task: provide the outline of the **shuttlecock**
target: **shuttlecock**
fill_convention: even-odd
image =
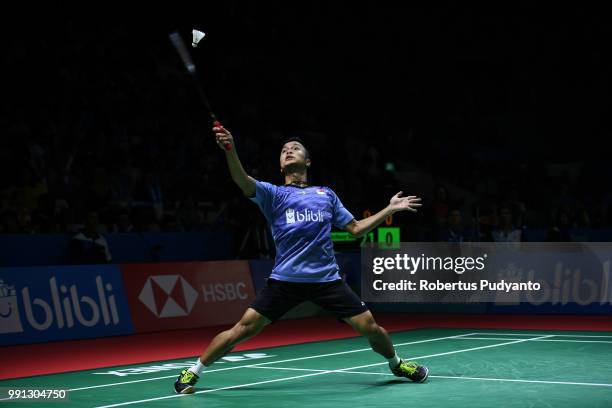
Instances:
[[[201,31],[194,29],[192,31],[192,47],[197,47],[198,43],[205,37],[205,33]]]

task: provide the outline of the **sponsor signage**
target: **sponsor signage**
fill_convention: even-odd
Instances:
[[[119,267],[111,265],[93,266],[29,267],[17,268],[0,268],[0,345],[41,342],[55,340],[97,337],[132,333],[133,329],[124,290]]]
[[[136,331],[142,332],[211,326],[234,323],[239,319],[254,299],[255,294],[247,261],[219,261],[213,262],[168,263],[152,264],[130,264],[121,266],[126,291]]]

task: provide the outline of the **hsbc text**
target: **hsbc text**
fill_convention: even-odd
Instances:
[[[238,299],[245,300],[248,296],[246,289],[246,284],[242,282],[234,284],[232,283],[202,284],[202,295],[205,302],[215,302],[232,301]]]

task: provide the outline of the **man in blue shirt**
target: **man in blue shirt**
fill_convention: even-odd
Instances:
[[[213,127],[217,143],[225,153],[232,179],[249,198],[259,206],[270,225],[276,248],[275,264],[267,283],[236,325],[230,329],[220,333],[214,338],[193,366],[181,372],[174,385],[177,393],[186,394],[195,392],[194,387],[202,371],[232,350],[238,343],[256,335],[267,325],[276,321],[292,308],[304,301],[309,300],[330,311],[349,324],[358,332],[367,338],[373,350],[388,360],[390,369],[396,376],[408,378],[416,382],[424,382],[428,375],[428,369],[413,362],[401,360],[397,355],[388,333],[376,323],[368,308],[340,277],[331,239],[331,225],[349,232],[356,237],[363,236],[378,225],[388,216],[399,211],[415,211],[421,206],[420,199],[415,196],[402,197],[401,191],[392,197],[388,206],[376,214],[358,221],[343,205],[334,192],[327,187],[311,186],[307,185],[307,172],[311,164],[308,151],[298,138],[290,139],[283,145],[280,156],[280,167],[285,179],[285,185],[277,186],[253,179],[244,171],[235,149],[232,135],[224,127]]]

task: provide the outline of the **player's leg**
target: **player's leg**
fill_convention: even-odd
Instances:
[[[366,338],[374,351],[387,359],[392,359],[395,355],[395,350],[390,337],[384,328],[376,323],[371,312],[368,310],[357,315],[342,319],[349,324],[359,333]]]
[[[192,367],[182,371],[175,383],[175,392],[184,394],[195,392],[194,387],[199,378],[200,373],[207,367],[231,351],[234,346],[243,341],[258,334],[266,325],[276,321],[292,308],[303,300],[299,290],[301,285],[268,279],[264,287],[239,321],[229,330],[219,333],[207,347]]]
[[[428,368],[411,361],[405,361],[399,358],[396,352],[390,337],[385,329],[377,324],[371,312],[369,310],[359,314],[343,319],[368,340],[373,350],[388,360],[390,370],[397,376],[408,378],[416,382],[423,382],[427,379],[428,373]]]
[[[219,333],[213,339],[193,366],[188,369],[182,371],[175,383],[175,392],[183,394],[193,393],[195,391],[194,387],[202,370],[227,354],[239,343],[258,334],[271,321],[252,308],[248,308],[239,321],[230,329]]]
[[[311,299],[322,307],[332,312],[339,318],[351,325],[356,331],[366,337],[373,350],[388,360],[391,371],[396,375],[409,378],[413,381],[422,382],[427,378],[428,369],[413,362],[401,360],[397,355],[390,337],[384,328],[377,324],[372,314],[361,300],[344,281],[339,280],[321,284],[316,293]]]
[[[199,358],[200,362],[205,366],[209,366],[232,350],[235,345],[256,335],[271,321],[252,308],[248,308],[240,320],[230,329],[219,333],[211,342]]]

